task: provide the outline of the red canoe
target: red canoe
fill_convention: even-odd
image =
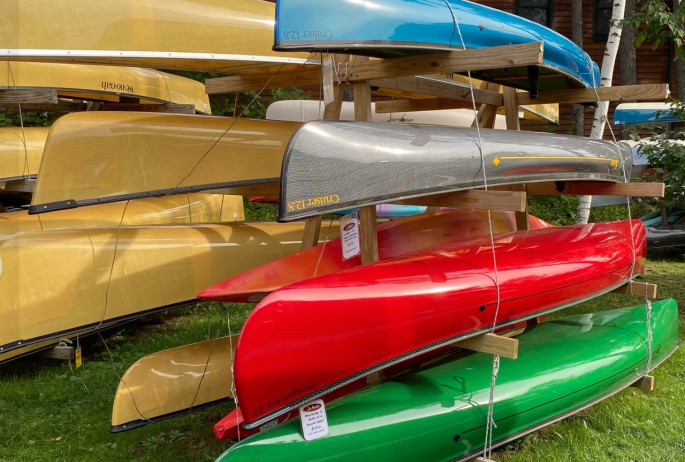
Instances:
[[[253,303],[260,301],[269,293],[287,285],[315,277],[347,270],[361,265],[361,257],[357,256],[347,260],[342,260],[341,240],[337,238],[328,242],[261,266],[226,280],[204,290],[197,295],[200,300]],[[378,225],[379,260],[383,260],[429,247],[453,241],[489,234],[487,211],[458,209],[447,211],[427,213],[386,222]],[[498,212],[492,211],[491,216],[493,232],[500,233],[516,231],[514,212]],[[538,218],[529,216],[529,229],[539,229],[550,226]],[[328,223],[325,219],[321,226],[325,229]]]
[[[331,392],[371,373],[456,341],[482,333],[492,328],[497,300],[490,237],[486,236],[452,242],[403,256],[296,283],[276,291],[265,298],[249,316],[240,338],[235,359],[235,382],[238,401],[244,413],[245,430],[253,429],[295,409],[300,405]],[[495,237],[500,298],[497,325],[502,326],[554,311],[613,290],[643,271],[646,251],[645,229],[639,220],[625,221],[506,233]]]

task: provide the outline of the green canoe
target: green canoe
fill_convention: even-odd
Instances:
[[[257,461],[456,461],[467,460],[479,455],[485,439],[485,428],[492,368],[492,355],[473,353],[443,359],[330,404],[327,410],[329,435],[312,441],[304,441],[299,418],[262,432],[233,446],[217,460],[222,462]],[[519,336],[519,355],[516,361],[502,358],[495,393],[493,443],[500,445],[581,410],[627,387],[645,373],[648,355],[645,305],[546,322]],[[678,315],[675,300],[669,300],[652,303],[651,324],[653,334],[651,367],[656,366],[674,351],[678,343]]]

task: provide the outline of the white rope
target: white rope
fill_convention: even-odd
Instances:
[[[493,417],[494,403],[494,392],[500,361],[499,355],[495,355],[493,359],[493,367],[491,380],[490,395],[486,425],[486,434],[483,453],[483,457],[487,459],[491,457],[492,449],[492,444],[493,426],[496,427]],[[500,288],[498,278],[497,262],[491,214],[489,210],[487,211],[489,232],[493,261],[494,276],[496,295],[496,306],[492,324],[491,333],[495,331],[498,313],[500,305]],[[485,191],[488,190],[485,161],[482,148],[482,141],[479,124],[472,79],[470,71],[467,72],[469,82],[472,105],[478,138],[478,148],[481,160],[481,169],[483,173],[483,182]],[[466,50],[465,43],[456,17],[448,0],[444,0],[452,15],[453,21],[459,36],[463,50]],[[480,346],[481,348],[485,340],[484,335]]]

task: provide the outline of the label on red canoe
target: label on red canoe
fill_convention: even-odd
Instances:
[[[319,399],[302,406],[299,408],[304,439],[307,441],[311,441],[328,435],[329,430],[324,401]]]
[[[345,215],[341,218],[341,235],[343,259],[346,260],[355,256],[359,255],[361,251],[360,242],[358,222],[358,216],[357,212],[352,212],[352,213]]]

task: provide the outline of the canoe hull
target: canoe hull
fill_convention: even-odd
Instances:
[[[299,419],[273,428],[236,444],[219,458],[219,462],[320,460],[399,461],[465,461],[477,456],[483,444],[492,369],[492,355],[474,353],[430,365],[340,400],[327,408],[329,435],[306,443],[302,437]],[[494,397],[493,445],[498,446],[581,410],[627,387],[647,371],[646,309],[642,306],[568,318],[544,323],[519,337],[519,357],[515,360],[501,359]],[[652,368],[666,359],[678,345],[677,307],[673,299],[654,303],[651,318],[652,333]]]
[[[45,144],[48,134],[49,128],[33,127],[4,127],[0,129],[0,182],[34,178],[37,174],[39,170]]]
[[[0,332],[0,362],[3,354],[29,345],[126,320],[147,313],[191,303],[200,289],[224,279],[299,250],[301,245],[303,224],[283,226],[273,223],[249,223],[197,224],[117,227],[26,233],[5,242],[0,248],[3,267],[0,277],[0,293],[5,301],[0,308],[0,314],[5,321]]]
[[[269,293],[282,287],[311,278],[344,271],[361,265],[361,255],[343,260],[340,238],[336,238],[318,246],[306,249],[284,258],[243,273],[204,290],[197,295],[201,300],[250,303],[259,302]],[[487,211],[457,209],[450,211],[432,212],[379,224],[377,228],[379,259],[383,260],[429,247],[461,239],[490,234]],[[516,231],[516,224],[514,214],[510,212],[500,212],[492,211],[490,216],[494,234]],[[542,229],[547,224],[532,216],[529,219],[530,229]],[[326,229],[326,220],[321,227]]]
[[[544,42],[543,65],[539,66],[541,77],[538,84],[541,90],[564,89],[575,87],[598,87],[600,83],[599,68],[583,50],[568,39],[543,26],[518,16],[471,2],[458,0],[415,0],[411,1],[377,0],[370,2],[329,1],[323,4],[314,0],[281,0],[277,2],[274,49],[284,51],[316,51],[353,53],[386,58],[442,51],[452,51],[467,48],[480,48],[536,42]],[[526,67],[473,72],[473,77],[529,90]],[[339,18],[356,18],[341,22]]]
[[[287,286],[267,296],[250,315],[243,330],[235,360],[236,388],[248,431],[276,417],[359,378],[422,353],[489,330],[495,321],[502,326],[551,312],[613,290],[643,271],[646,249],[644,227],[639,220],[502,234],[495,238],[498,271],[495,275],[489,236],[451,243]]]

